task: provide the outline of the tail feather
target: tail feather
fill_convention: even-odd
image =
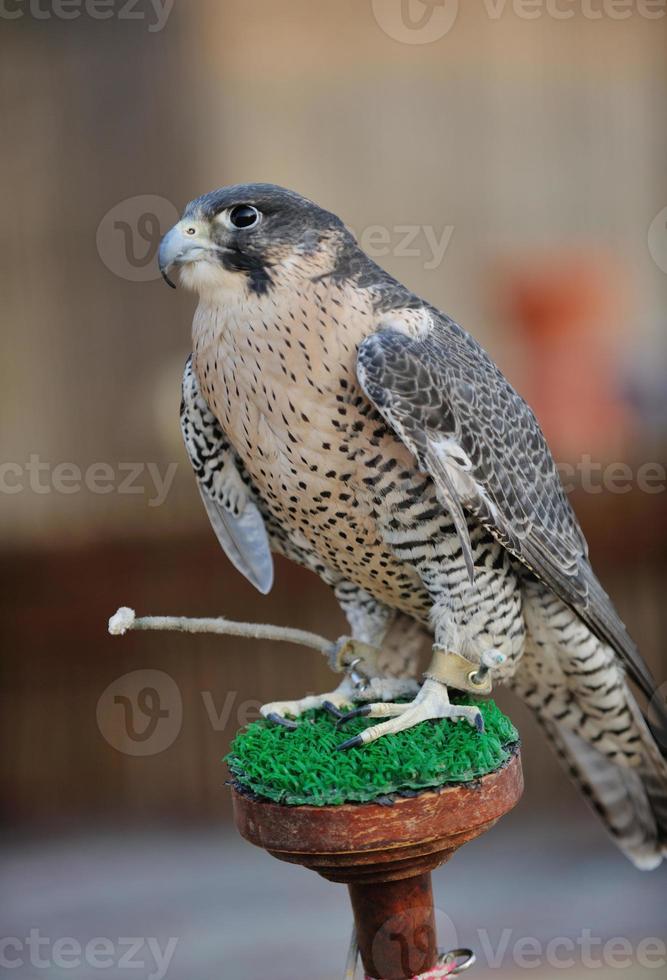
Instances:
[[[667,854],[667,762],[660,744],[646,722],[628,685],[627,679],[611,647],[602,642],[572,611],[540,585],[525,584],[524,613],[528,630],[524,654],[510,683],[535,714],[568,771],[623,852],[640,868],[655,868]]]
[[[539,717],[539,721],[553,745],[562,764],[602,822],[616,844],[639,869],[650,870],[656,868],[667,853],[667,795],[664,788],[664,775],[650,770],[638,770],[619,766],[600,753],[577,735],[548,718]]]

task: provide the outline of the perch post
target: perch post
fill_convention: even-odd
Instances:
[[[245,791],[236,783],[232,789],[235,822],[242,836],[279,859],[313,869],[330,881],[347,884],[353,909],[358,945],[366,974],[374,980],[409,980],[422,975],[445,976],[436,969],[438,957],[430,871],[447,861],[460,846],[484,833],[519,801],[523,788],[519,750],[515,745],[508,762],[472,782],[461,782],[397,798],[389,805],[374,802],[323,806],[278,804]],[[109,619],[109,633],[120,636],[131,630],[172,630],[191,633],[212,633],[287,641],[309,646],[332,658],[339,646],[315,633],[263,624],[241,623],[219,618],[196,619],[166,616],[137,617],[133,609],[122,607]]]
[[[449,859],[460,846],[484,833],[519,801],[523,787],[520,757],[517,751],[508,764],[471,784],[448,785],[437,791],[424,791],[411,798],[399,798],[390,806],[374,803],[331,806],[287,806],[258,798],[232,786],[234,812],[237,828],[245,839],[267,850],[273,857],[315,870],[328,880],[348,885],[362,961],[366,975],[379,980],[407,980],[435,968],[438,956],[430,872]]]

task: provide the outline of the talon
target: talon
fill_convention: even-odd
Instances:
[[[355,718],[368,716],[371,712],[371,705],[365,705],[354,709],[344,714],[340,713],[339,718],[338,725],[344,725]]]
[[[358,734],[340,744],[336,746],[337,751],[342,751],[346,750],[350,748],[359,747],[364,744],[361,734]]]
[[[485,728],[484,723],[484,719],[480,711],[474,718],[474,724],[476,728],[479,733],[483,733]]]
[[[322,704],[322,708],[339,721],[344,718],[344,713],[337,708],[331,701],[326,700]]]
[[[299,727],[297,722],[291,720],[283,717],[275,712],[272,712],[265,716],[267,720],[273,723],[284,727],[290,730],[294,730]]]

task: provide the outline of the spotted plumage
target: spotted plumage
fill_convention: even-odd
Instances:
[[[398,680],[413,669],[421,638],[430,635],[435,649],[509,683],[533,709],[554,746],[623,849],[639,866],[655,866],[664,851],[667,826],[667,768],[626,684],[626,672],[650,697],[654,683],[590,566],[586,544],[534,415],[475,340],[452,320],[413,294],[367,258],[340,220],[295,193],[268,185],[239,185],[211,193],[191,203],[161,245],[160,262],[166,279],[173,266],[200,298],[193,325],[193,354],[184,375],[182,423],[187,447],[212,524],[231,560],[263,592],[273,580],[271,552],[282,554],[318,573],[335,591],[356,640],[383,650],[369,670],[373,700],[363,710],[386,721],[363,734],[366,741],[434,717],[462,718],[479,725],[479,713],[449,704],[446,684],[434,667],[411,704],[395,704]],[[355,693],[347,679],[324,699],[340,709]],[[304,701],[264,706],[267,714],[303,711]]]

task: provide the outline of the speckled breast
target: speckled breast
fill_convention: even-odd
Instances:
[[[257,299],[252,308],[242,304],[214,310],[200,308],[194,322],[194,364],[204,396],[243,461],[261,497],[298,546],[313,549],[325,565],[397,607],[414,612],[415,588],[423,595],[416,573],[393,556],[382,540],[382,522],[387,516],[388,492],[395,494],[399,483],[413,485],[418,476],[411,454],[388,428],[361,390],[356,379],[356,347],[373,325],[372,312],[350,308],[342,294],[324,297],[314,286],[312,295],[297,298],[287,311],[268,299]],[[333,318],[322,311],[324,307],[339,311]]]

